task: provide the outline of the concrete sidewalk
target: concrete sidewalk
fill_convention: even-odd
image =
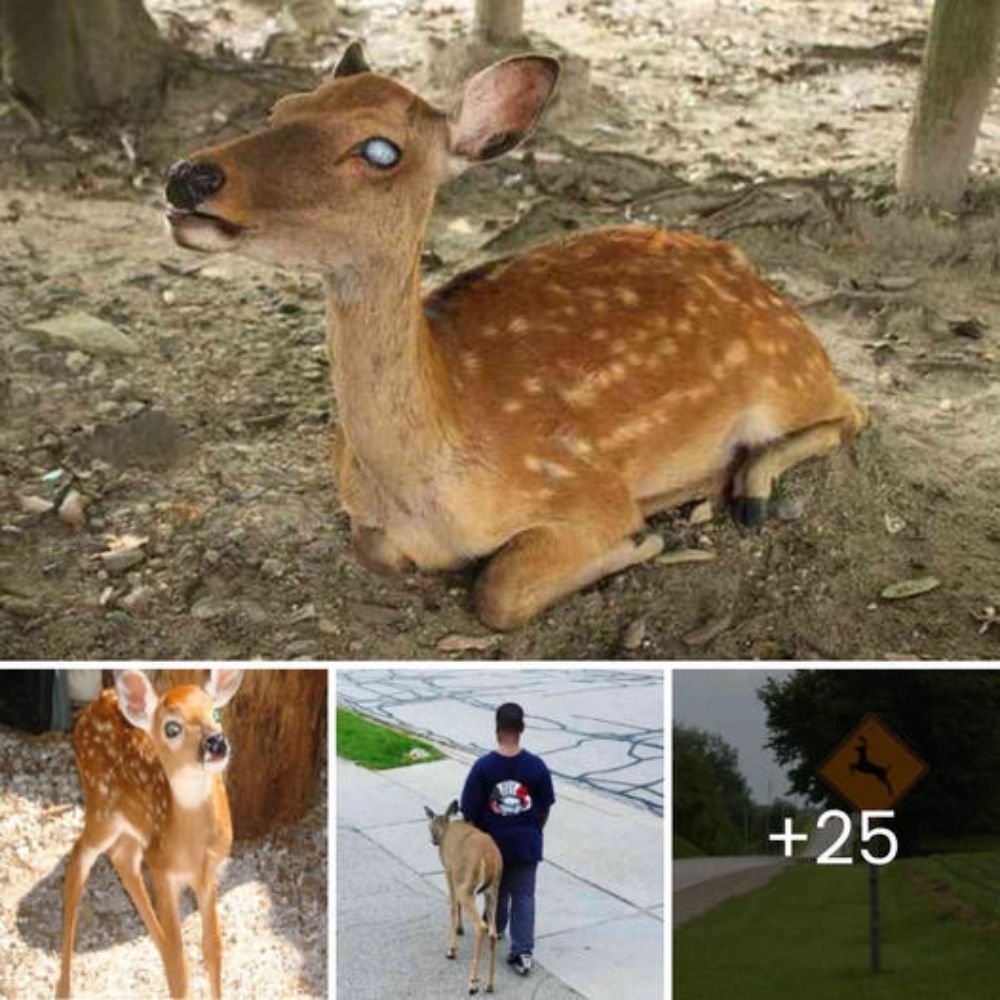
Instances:
[[[439,811],[460,794],[469,763],[450,760],[374,773],[338,759],[337,920],[337,993],[341,1000],[381,1000],[385,997],[453,998],[466,993],[472,950],[472,935],[461,937],[457,962],[444,958],[448,923],[446,891],[437,850],[430,843],[423,805]],[[498,947],[497,994],[509,1000],[532,997],[602,1000],[660,1000],[664,994],[662,820],[635,806],[556,780],[557,801],[546,829],[546,860],[538,869],[535,968],[528,978],[517,977],[506,965],[506,939]]]

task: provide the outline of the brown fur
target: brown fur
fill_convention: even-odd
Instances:
[[[71,996],[71,962],[78,906],[91,867],[98,854],[106,850],[163,960],[172,998],[187,996],[188,976],[181,940],[179,898],[182,885],[190,885],[196,895],[203,926],[202,945],[214,1000],[221,996],[221,936],[216,908],[216,871],[231,849],[232,835],[230,811],[221,773],[204,774],[198,755],[203,738],[222,731],[213,714],[217,702],[203,689],[187,685],[173,688],[158,700],[149,733],[130,724],[123,716],[115,689],[105,690],[81,712],[74,730],[74,745],[85,802],[85,827],[72,852],[66,871],[61,976],[55,993],[60,997]],[[203,781],[206,794],[187,800],[176,795],[171,781],[195,774],[191,788]],[[166,720],[180,722],[183,731],[173,746],[162,735]],[[141,873],[143,860],[149,868],[157,907],[154,913]]]
[[[486,993],[495,990],[495,956],[497,944],[496,912],[503,869],[503,862],[498,848],[490,836],[465,820],[452,820],[458,811],[458,802],[452,802],[444,814],[438,816],[425,806],[432,843],[438,846],[449,894],[451,936],[446,954],[451,960],[457,956],[457,935],[463,933],[461,914],[464,910],[474,929],[475,937],[473,961],[470,977],[470,993],[478,993],[479,981],[478,975],[484,936],[489,936],[489,965]],[[476,905],[476,894],[484,893],[486,921],[482,918]]]
[[[462,157],[473,162],[532,129],[551,87],[552,61],[526,58],[493,66],[472,80],[450,119],[396,82],[370,73],[355,74],[278,102],[271,129],[194,155],[223,167],[227,183],[203,210],[248,227],[238,238],[196,237],[197,222],[175,224],[177,241],[209,250],[227,246],[259,258],[323,271],[328,289],[328,343],[339,416],[336,474],[359,554],[366,564],[394,571],[409,565],[436,570],[493,555],[477,586],[477,612],[494,628],[515,628],[545,607],[598,578],[656,555],[663,544],[655,535],[633,544],[646,515],[667,506],[728,492],[763,504],[784,468],[850,440],[867,421],[862,407],[840,387],[823,348],[791,306],[756,276],[739,251],[725,243],[638,226],[602,229],[533,248],[421,298],[418,259],[436,188]],[[399,166],[382,172],[352,153],[369,136],[387,136],[404,151]],[[793,435],[797,446],[768,454]]]

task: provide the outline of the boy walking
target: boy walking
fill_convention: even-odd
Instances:
[[[497,910],[497,929],[502,935],[509,919],[511,947],[508,961],[520,975],[530,973],[534,945],[535,881],[537,866],[543,856],[543,828],[555,799],[549,770],[541,758],[520,747],[520,738],[524,728],[524,710],[516,703],[505,703],[496,710],[497,749],[476,761],[467,777],[461,797],[461,811],[465,819],[490,835],[498,845],[504,865]]]

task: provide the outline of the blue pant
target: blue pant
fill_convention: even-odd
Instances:
[[[536,862],[505,862],[500,886],[497,913],[497,929],[500,934],[506,929],[509,915],[510,927],[511,955],[533,955],[534,941]]]

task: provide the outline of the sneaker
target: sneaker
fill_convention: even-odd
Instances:
[[[512,963],[515,972],[520,975],[524,976],[528,975],[532,967],[532,956],[524,954],[516,956],[516,960]]]

